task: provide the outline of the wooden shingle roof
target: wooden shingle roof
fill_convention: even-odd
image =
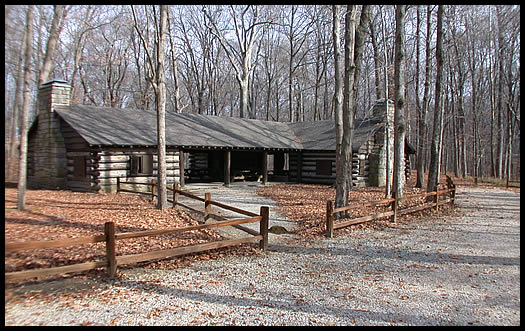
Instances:
[[[290,150],[314,150],[335,151],[335,126],[333,121],[300,122],[296,123],[279,122],[203,115],[186,113],[166,113],[166,145],[173,147],[245,149]],[[74,104],[67,107],[63,106],[55,108],[55,112],[83,137],[89,145],[112,146],[157,146],[157,120],[155,111],[141,110],[126,108],[113,108]],[[375,118],[369,119],[356,119],[352,146],[355,151],[373,134],[384,125]]]
[[[327,120],[323,121],[288,123],[299,140],[302,144],[304,150],[335,151],[335,143],[336,139],[335,124],[333,120]],[[376,133],[384,124],[376,119],[371,118],[367,119],[354,119],[354,130],[352,144],[352,151],[357,152],[360,146],[364,144],[370,136]]]
[[[292,150],[302,149],[302,145],[296,141],[293,131],[288,127],[287,123],[225,117],[210,116],[186,113],[166,113],[166,146],[234,148],[285,149]],[[157,142],[157,123],[156,112],[125,108],[121,109],[83,105],[71,105],[67,107],[58,107],[54,110],[91,145],[116,146],[155,146]]]

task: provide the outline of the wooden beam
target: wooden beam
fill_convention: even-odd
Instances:
[[[180,186],[181,188],[185,186],[185,179],[184,174],[185,170],[184,165],[185,160],[184,159],[184,153],[183,149],[179,149],[179,180]]]
[[[258,216],[258,214],[248,211],[231,206],[215,201],[211,200],[211,196],[210,199],[208,202],[210,205],[214,205],[219,207],[225,209],[232,211],[248,216],[253,217]]]
[[[116,233],[115,235],[115,239],[118,240],[151,236],[165,235],[190,231],[228,226],[236,224],[252,223],[261,221],[261,216],[257,216],[248,218],[228,220],[222,222],[203,224],[192,226],[183,227],[167,229],[157,230],[147,230],[134,232]]]
[[[265,186],[268,180],[268,153],[265,149],[265,151],[263,151],[263,158],[262,162],[263,170],[262,168],[263,174],[262,182]]]
[[[106,240],[104,235],[93,235],[95,236],[90,236],[75,238],[60,239],[56,240],[48,241],[39,241],[17,242],[5,243],[5,252],[8,253],[20,251],[24,250],[46,248],[52,248],[83,244],[102,242]]]
[[[115,232],[114,222],[106,222],[104,225],[104,232],[106,239],[106,252],[107,270],[111,278],[115,277],[117,267],[116,260],[116,255]]]
[[[208,243],[163,250],[153,251],[145,253],[139,254],[121,256],[117,257],[117,265],[136,263],[156,259],[178,256],[193,253],[209,250],[251,242],[258,242],[262,240],[263,236],[259,235],[257,236],[250,237],[228,240],[226,240]]]
[[[230,150],[226,150],[224,153],[224,186],[229,187],[230,183],[231,163],[231,152]]]
[[[268,246],[268,242],[269,214],[269,207],[265,206],[261,206],[260,209],[261,220],[260,221],[260,232],[259,230],[261,237],[262,237],[260,241],[259,246],[263,251],[266,251]]]
[[[297,170],[296,177],[297,183],[301,183],[302,181],[302,152],[298,152],[297,155]]]
[[[107,266],[107,261],[98,261],[96,262],[89,262],[71,265],[58,267],[38,269],[32,269],[23,271],[15,272],[5,273],[5,279],[6,281],[23,279],[35,277],[42,277],[66,273],[85,271]]]

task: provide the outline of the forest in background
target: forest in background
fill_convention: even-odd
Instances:
[[[167,28],[164,55],[167,112],[188,112],[212,115],[252,118],[274,121],[310,121],[334,119],[335,64],[333,39],[334,7],[325,5],[233,6],[168,6]],[[151,82],[156,75],[149,62],[156,47],[160,10],[157,6],[118,6],[34,5],[32,24],[26,25],[28,6],[5,5],[5,147],[7,179],[16,179],[16,171],[6,162],[17,158],[17,148],[21,131],[24,83],[25,45],[30,45],[27,122],[31,124],[36,114],[36,91],[42,80],[63,79],[72,85],[72,102],[109,107],[124,107],[155,111],[155,92]],[[439,80],[442,87],[443,134],[441,168],[458,176],[519,177],[520,141],[520,6],[463,6],[443,5],[442,73]],[[424,170],[429,168],[435,105],[437,16],[438,6],[420,5],[406,7],[404,72],[406,136],[422,156]],[[356,87],[355,118],[367,117],[375,100],[386,97],[394,98],[396,20],[395,5],[370,5],[368,21],[363,32],[364,40],[360,72]],[[346,7],[341,6],[339,15],[344,18]],[[346,23],[343,18],[340,28],[342,34]],[[54,39],[56,43],[54,52],[49,52]]]

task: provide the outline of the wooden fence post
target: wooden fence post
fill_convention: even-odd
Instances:
[[[391,194],[394,201],[392,202],[392,206],[393,214],[391,218],[391,222],[394,223],[398,222],[397,221],[397,215],[398,203],[397,194],[394,190]]]
[[[334,219],[333,210],[334,210],[333,206],[333,202],[330,200],[327,201],[326,214],[326,236],[330,238],[333,238],[333,231]]]
[[[115,249],[116,251],[115,238],[115,228],[113,222],[106,222],[104,225],[104,231],[106,242],[106,250],[107,270],[111,278],[115,277],[117,265]]]
[[[155,196],[155,192],[156,180],[154,179],[153,178],[151,182],[152,186],[152,192],[151,190],[152,196],[152,203],[154,200]]]
[[[172,208],[176,208],[176,207],[178,200],[179,192],[178,194],[179,184],[175,182],[173,184],[173,203]]]
[[[121,192],[120,191],[120,177],[117,177],[117,193]]]
[[[260,235],[262,235],[263,239],[261,240],[259,245],[262,250],[265,251],[267,250],[268,242],[268,236],[269,214],[269,207],[265,206],[261,206],[260,209],[260,216],[262,216],[262,218],[260,222]]]
[[[209,218],[209,214],[210,215],[212,210],[212,206],[210,202],[208,201],[211,201],[211,193],[205,193],[205,199],[204,218],[204,223],[206,223]]]
[[[452,180],[450,176],[446,176],[447,180],[447,186],[449,190],[452,190],[450,196],[451,200],[451,204],[454,205],[455,199],[456,187]]]

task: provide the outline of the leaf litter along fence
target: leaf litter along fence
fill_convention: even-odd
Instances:
[[[440,189],[439,184],[435,191],[425,193],[406,196],[397,198],[395,192],[391,193],[393,198],[367,202],[361,202],[337,208],[334,208],[334,204],[332,200],[327,200],[326,215],[326,236],[332,238],[334,234],[334,230],[339,229],[353,225],[383,218],[391,217],[391,222],[395,223],[398,215],[408,214],[414,212],[434,207],[438,211],[439,206],[448,203],[454,204],[456,191],[456,186],[447,175],[447,186]],[[390,208],[391,210],[355,218],[336,223],[336,214],[348,211],[357,206],[362,207],[381,207]],[[399,202],[417,198],[425,198],[435,196],[432,202],[426,203],[413,207],[403,209],[399,209]],[[449,195],[444,199],[439,197],[444,195]]]
[[[49,248],[58,248],[92,243],[105,242],[105,260],[81,263],[57,267],[33,269],[5,273],[5,280],[8,281],[85,271],[105,267],[111,277],[115,277],[117,266],[189,254],[246,243],[259,242],[259,246],[263,251],[267,249],[268,239],[269,206],[260,206],[260,215],[211,200],[211,193],[206,193],[204,199],[179,189],[176,183],[169,189],[173,194],[172,207],[181,206],[195,210],[178,202],[178,196],[182,195],[199,201],[204,202],[204,219],[199,225],[159,230],[148,230],[133,232],[115,233],[115,222],[105,222],[103,234],[55,240],[17,242],[5,243],[5,253],[10,253],[27,250]],[[224,227],[232,226],[250,234],[251,236],[192,245],[162,250],[151,251],[143,253],[117,256],[116,251],[116,241],[135,238],[165,235],[205,229]],[[249,217],[245,218],[229,219],[212,213],[212,205],[239,213]],[[151,197],[155,198],[155,179],[150,183],[142,183],[122,182],[118,179],[117,192],[144,193],[136,191],[121,189],[120,184],[148,185],[152,187]],[[259,232],[241,225],[242,224],[260,222],[260,228]],[[210,219],[216,219],[220,222],[205,223]]]

